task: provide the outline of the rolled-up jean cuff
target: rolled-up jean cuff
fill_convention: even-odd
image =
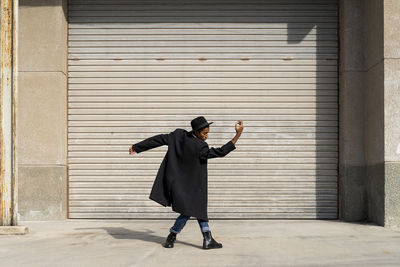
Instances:
[[[181,232],[175,230],[172,228],[170,228],[170,232],[178,234]]]
[[[201,230],[202,232],[206,232],[210,231],[210,228],[208,227],[202,227]]]
[[[201,232],[206,232],[210,231],[209,225],[208,222],[200,219],[198,219],[199,227],[200,225]]]

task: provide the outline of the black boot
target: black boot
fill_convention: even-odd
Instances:
[[[203,241],[203,249],[207,249],[222,248],[222,244],[214,240],[212,236],[210,231],[207,231],[202,233],[204,238]]]
[[[174,243],[176,239],[176,233],[170,232],[170,233],[167,238],[165,244],[164,242],[164,247],[167,248],[172,248],[174,245]]]

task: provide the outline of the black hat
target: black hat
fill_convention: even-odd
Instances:
[[[206,127],[213,123],[214,122],[207,122],[205,118],[203,116],[199,116],[191,121],[192,131],[198,130],[202,128]]]

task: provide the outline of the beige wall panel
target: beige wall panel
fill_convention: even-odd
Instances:
[[[66,199],[67,191],[67,179],[66,166],[19,166],[19,187],[18,191],[19,199],[19,207],[18,213],[22,220],[64,220],[67,216],[67,203]]]
[[[384,3],[384,57],[388,59],[400,59],[400,37],[399,32],[400,18],[399,14],[400,10],[400,2],[397,0],[385,0]]]
[[[385,161],[394,162],[400,162],[400,108],[400,85],[399,81],[400,73],[400,59],[385,59],[385,90],[384,94],[385,112],[385,123],[384,127],[385,135]]]
[[[66,62],[67,52],[67,33],[67,23],[64,11],[63,4],[67,1],[57,0],[37,0],[33,1],[27,0],[20,0],[19,21],[19,71],[60,71],[66,74],[67,66]]]
[[[21,72],[19,75],[19,118],[18,122],[19,142],[20,153],[19,154],[19,164],[61,164],[65,165],[66,161],[66,121],[65,123],[67,109],[66,104],[66,78],[64,74],[60,72]]]

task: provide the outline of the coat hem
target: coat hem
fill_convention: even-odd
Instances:
[[[182,214],[187,216],[197,218],[195,219],[200,219],[204,221],[209,222],[208,216],[205,217],[201,216],[196,216],[196,214],[176,210],[177,209],[172,208],[172,212],[173,211],[177,213]]]
[[[162,206],[167,207],[171,206],[171,204],[166,203],[168,204],[166,204],[160,201],[156,200],[156,199],[151,197],[150,195],[149,198],[150,199],[154,201]]]

